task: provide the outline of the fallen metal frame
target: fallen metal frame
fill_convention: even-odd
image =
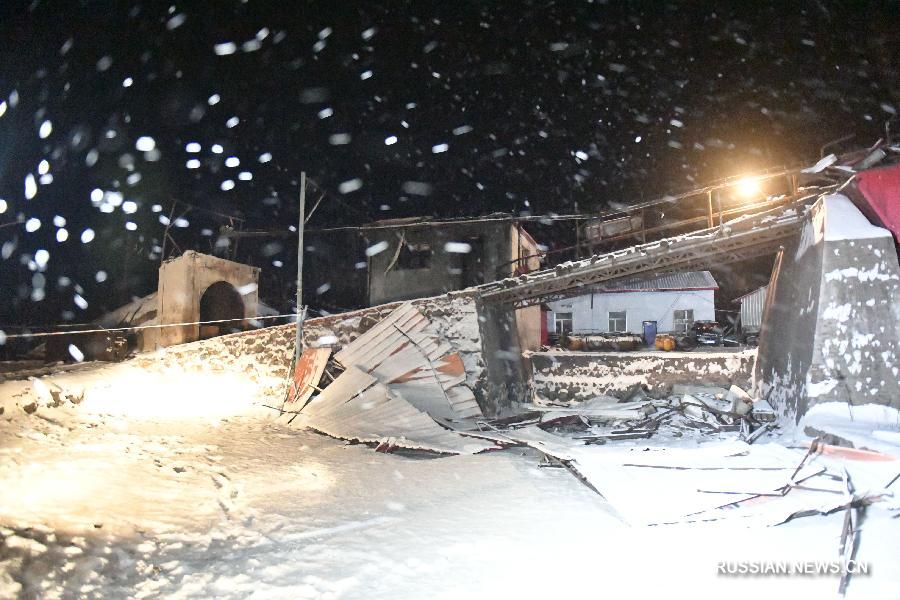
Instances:
[[[635,275],[704,268],[775,253],[779,247],[799,234],[807,214],[797,207],[775,213],[763,213],[729,222],[725,227],[718,227],[687,235],[635,246],[625,250],[600,255],[516,278],[509,278],[480,286],[481,297],[485,303],[506,304],[519,308],[580,295],[585,287],[611,280]]]

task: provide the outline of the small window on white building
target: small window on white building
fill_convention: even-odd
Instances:
[[[559,312],[555,314],[555,332],[560,335],[567,334],[572,332],[572,318],[573,314],[570,312]]]
[[[623,332],[627,331],[626,326],[626,311],[611,312],[608,313],[608,332]]]
[[[674,332],[685,333],[690,330],[694,321],[693,310],[691,309],[681,309],[677,310],[674,310],[673,319],[673,328]]]

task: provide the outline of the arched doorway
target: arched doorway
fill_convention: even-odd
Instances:
[[[242,330],[245,307],[240,294],[232,285],[224,281],[220,281],[209,286],[200,298],[199,317],[200,322],[228,320],[227,322],[215,323],[205,325],[201,324],[199,333],[200,340]]]

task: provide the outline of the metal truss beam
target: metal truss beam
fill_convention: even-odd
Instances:
[[[580,295],[590,286],[615,279],[644,274],[657,274],[672,271],[711,268],[776,252],[780,246],[798,234],[805,219],[805,212],[793,209],[780,210],[778,214],[767,213],[735,220],[722,227],[632,247],[621,251],[594,256],[588,259],[563,264],[551,269],[487,284],[478,288],[484,302],[503,304],[518,308]]]

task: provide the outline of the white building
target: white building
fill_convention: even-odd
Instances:
[[[649,279],[632,278],[592,287],[591,292],[580,296],[548,303],[548,331],[559,333],[595,333],[618,332],[643,333],[643,321],[656,321],[658,332],[683,332],[688,330],[695,320],[715,320],[714,295],[719,286],[708,271],[672,273]]]

